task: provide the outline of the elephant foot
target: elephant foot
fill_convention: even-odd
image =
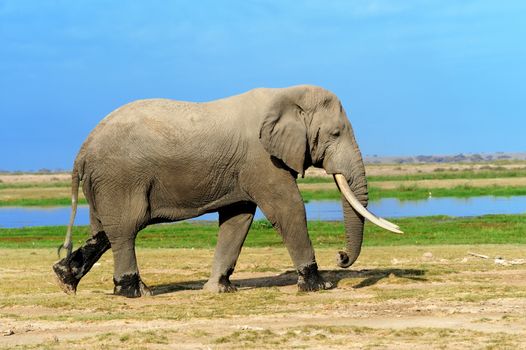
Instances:
[[[237,288],[230,282],[229,277],[223,276],[218,280],[211,278],[207,281],[203,287],[203,290],[210,292],[217,293],[229,293],[236,292]]]
[[[298,283],[297,283],[299,291],[304,292],[332,289],[334,287],[333,283],[324,281],[324,280],[319,273],[317,264],[315,262],[307,265],[304,265],[298,269]]]
[[[114,285],[115,283],[114,292],[115,295],[124,296],[130,298],[135,298],[143,296],[151,296],[152,294],[151,290],[145,285],[140,278],[138,274],[134,273],[124,275],[119,278],[114,278]]]
[[[76,290],[79,283],[81,279],[76,277],[77,273],[73,272],[68,262],[67,258],[65,258],[53,265],[53,270],[55,273],[55,279],[60,288],[67,294],[76,294]]]
[[[75,294],[79,283],[82,277],[88,272],[104,253],[110,248],[110,244],[105,233],[104,232],[100,232],[90,238],[80,248],[72,252],[66,257],[62,259],[53,265],[53,269],[55,273],[57,282],[63,291],[69,294]]]

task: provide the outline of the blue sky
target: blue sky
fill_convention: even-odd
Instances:
[[[514,1],[169,1],[48,1],[0,0],[0,170],[69,169],[81,144],[93,127],[107,114],[120,105],[136,99],[160,97],[194,101],[205,101],[240,93],[255,87],[280,87],[299,84],[316,84],[333,91],[339,96],[347,110],[363,154],[404,155],[526,151],[526,1]]]

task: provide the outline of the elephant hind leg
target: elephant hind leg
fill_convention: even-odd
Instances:
[[[94,207],[90,204],[90,223],[92,236],[79,248],[71,253],[70,256],[63,259],[53,265],[53,269],[55,273],[58,284],[67,294],[75,294],[79,283],[83,276],[87,274],[93,266],[110,247],[110,243],[107,237],[101,222],[98,218]]]
[[[151,292],[141,279],[138,268],[135,250],[135,237],[123,239],[117,238],[111,240],[114,263],[114,275],[113,279],[114,283],[114,294],[132,298],[143,296],[151,295]]]
[[[122,205],[120,214],[106,217],[102,216],[101,220],[110,242],[114,261],[114,294],[133,298],[142,296],[151,295],[150,291],[140,278],[135,250],[135,239],[138,231],[144,227],[149,219],[148,204],[144,195],[138,194],[130,197]]]
[[[92,267],[110,247],[110,243],[104,231],[101,231],[94,235],[86,241],[84,245],[72,252],[70,256],[64,258],[53,265],[53,269],[55,273],[58,284],[67,294],[75,294],[79,283],[82,277],[89,272]]]

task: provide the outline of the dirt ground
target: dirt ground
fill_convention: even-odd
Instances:
[[[292,348],[325,349],[337,348],[366,349],[526,349],[526,266],[517,259],[526,259],[524,246],[501,245],[455,246],[385,247],[365,247],[358,262],[349,270],[337,269],[334,262],[335,250],[317,249],[318,261],[325,277],[338,285],[334,290],[312,293],[298,293],[288,254],[284,248],[244,248],[232,279],[239,287],[239,292],[231,294],[210,294],[200,290],[208,275],[213,251],[198,249],[138,249],[141,276],[156,294],[149,298],[129,299],[112,296],[112,254],[107,253],[80,284],[78,295],[72,296],[64,295],[54,283],[50,268],[56,257],[55,250],[39,249],[0,249],[0,348],[49,349],[111,349],[116,348],[185,349]],[[487,255],[488,259],[472,256],[470,252]],[[494,261],[496,255],[505,259]]]
[[[52,174],[0,174],[0,183],[10,184],[27,183],[47,183],[60,182],[71,181],[71,173],[54,173]]]

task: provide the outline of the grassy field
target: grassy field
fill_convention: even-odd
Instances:
[[[466,169],[458,170],[445,169],[438,167],[431,172],[411,172],[398,174],[370,175],[368,177],[368,182],[389,181],[406,181],[429,180],[465,179],[480,179],[503,178],[515,178],[526,177],[526,165],[523,167],[508,168],[501,166],[496,165],[492,166],[484,166],[477,169],[464,170]],[[328,183],[332,183],[333,181],[331,177],[323,176],[312,176],[297,180],[300,183],[318,183],[323,182]],[[402,166],[400,166],[400,170],[403,170]]]
[[[364,246],[430,245],[445,244],[526,244],[526,215],[488,215],[479,217],[458,218],[443,216],[394,219],[393,221],[403,228],[405,234],[401,235],[392,234],[370,223],[366,223]],[[144,248],[214,248],[216,243],[217,223],[183,222],[174,224],[149,226],[138,234],[137,245]],[[66,226],[48,226],[8,229],[0,229],[0,248],[53,248],[62,243],[66,230]],[[326,248],[344,248],[344,230],[342,222],[309,221],[308,226],[310,237],[316,246]],[[253,223],[244,246],[249,247],[282,247],[281,238],[265,219]],[[74,237],[77,247],[89,236],[89,226],[75,227]]]
[[[433,197],[509,196],[526,195],[526,165],[523,161],[514,163],[502,163],[470,165],[446,165],[438,164],[433,166],[428,164],[418,165],[369,165],[367,169],[369,185],[370,200],[376,200],[383,198],[397,198],[403,200],[427,199],[431,193]],[[70,174],[36,175],[0,175],[0,206],[46,206],[69,205],[71,194],[69,178]],[[298,179],[299,188],[305,201],[316,200],[339,199],[340,195],[330,176],[323,176],[323,170],[309,173],[306,178]],[[81,192],[80,197],[80,204],[86,204]]]
[[[113,259],[110,252],[106,253],[81,282],[76,296],[65,295],[53,281],[52,265],[57,259],[56,247],[62,243],[66,230],[64,226],[0,229],[0,349],[260,349],[408,349],[526,349],[526,214],[459,218],[443,216],[393,219],[406,233],[398,236],[366,223],[363,249],[359,259],[350,269],[338,269],[335,263],[335,255],[345,244],[343,225],[339,222],[309,222],[309,232],[323,276],[337,287],[331,290],[313,293],[298,293],[296,286],[297,276],[280,237],[266,220],[256,221],[251,228],[232,279],[240,290],[233,294],[210,294],[201,290],[209,275],[217,233],[217,223],[189,222],[151,226],[140,232],[137,238],[137,253],[142,279],[153,289],[154,297],[130,299],[112,296]],[[371,199],[393,197],[408,199],[446,196],[509,195],[526,195],[526,164],[499,163],[491,165],[410,165],[372,166],[368,168]],[[22,175],[18,178],[0,177],[0,205],[70,205],[68,175]],[[305,200],[339,198],[331,178],[314,175],[298,181]],[[76,248],[88,238],[89,227],[74,227],[73,237]]]
[[[80,284],[78,294],[73,296],[64,295],[54,283],[50,267],[56,259],[56,249],[0,249],[0,331],[5,335],[0,338],[0,349],[107,349],[120,348],[143,349],[250,349],[303,348],[314,349],[405,349],[409,348],[444,349],[523,349],[526,332],[526,265],[495,264],[492,257],[499,256],[511,261],[524,257],[525,245],[469,245],[396,246],[390,247],[365,246],[357,263],[349,270],[336,269],[334,261],[335,251],[331,248],[316,247],[317,258],[324,277],[338,286],[333,290],[314,293],[298,293],[295,285],[296,277],[284,247],[244,248],[232,279],[240,290],[233,294],[210,294],[200,290],[208,277],[213,249],[151,248],[138,248],[138,256],[142,279],[153,289],[154,297],[130,299],[112,296],[112,254],[106,253]],[[469,251],[489,255],[490,260],[471,256]]]
[[[526,187],[497,186],[483,187],[474,187],[467,185],[458,186],[449,188],[424,187],[401,185],[397,188],[393,189],[386,189],[375,187],[374,183],[369,185],[369,197],[372,201],[384,198],[396,198],[402,200],[414,200],[427,199],[431,195],[434,197],[451,197],[464,198],[478,196],[511,196],[526,195]],[[304,201],[319,200],[336,200],[340,199],[340,194],[337,189],[312,189],[308,190],[301,190]]]

